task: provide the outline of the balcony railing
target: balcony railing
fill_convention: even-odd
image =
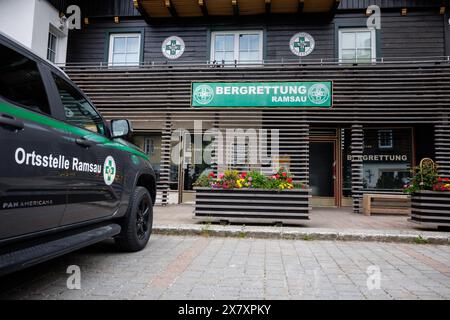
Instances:
[[[329,59],[325,58],[319,59],[298,59],[292,58],[273,60],[247,61],[206,61],[202,60],[182,61],[145,61],[138,64],[133,63],[128,65],[121,64],[115,65],[105,62],[73,62],[57,65],[63,69],[71,70],[76,69],[116,69],[121,70],[125,69],[148,68],[231,68],[241,68],[245,67],[249,68],[268,67],[299,66],[321,66],[325,67],[334,66],[350,67],[348,66],[363,67],[382,65],[397,65],[420,64],[450,64],[450,56],[425,56],[423,57],[403,57],[377,58],[370,61],[361,61],[338,59]]]

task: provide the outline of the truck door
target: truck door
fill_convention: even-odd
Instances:
[[[66,129],[69,135],[69,146],[64,153],[71,158],[71,174],[67,178],[68,196],[67,207],[63,218],[62,225],[66,225],[113,215],[119,207],[122,191],[123,173],[123,165],[120,160],[121,153],[119,150],[107,147],[110,141],[106,136],[106,125],[104,121],[95,109],[76,87],[57,75],[52,74],[61,99],[61,104],[65,111]]]
[[[0,43],[0,200],[0,240],[53,228],[59,225],[66,205],[65,174],[63,155],[65,133],[55,126],[56,120],[52,118],[50,106],[42,76],[42,67],[33,60],[27,57],[10,47]]]

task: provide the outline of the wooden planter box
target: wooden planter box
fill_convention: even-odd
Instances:
[[[196,188],[195,218],[204,221],[216,222],[221,221],[248,223],[273,223],[296,224],[309,220],[309,213],[311,209],[309,205],[310,193],[310,189],[300,189],[277,191],[279,190],[247,189],[235,189],[229,190],[205,188]]]
[[[419,191],[411,195],[411,221],[421,224],[431,226],[450,226],[450,192],[442,191],[443,192],[435,191]]]

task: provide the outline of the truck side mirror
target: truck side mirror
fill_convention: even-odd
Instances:
[[[132,126],[130,121],[125,119],[121,119],[119,120],[111,120],[111,130],[112,138],[121,138],[128,139],[132,137],[133,131]]]

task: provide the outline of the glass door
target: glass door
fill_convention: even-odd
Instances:
[[[194,184],[200,175],[211,173],[211,165],[205,162],[203,158],[203,151],[211,142],[203,141],[202,137],[196,139],[194,133],[192,133],[191,138],[183,137],[180,164],[178,168],[179,176],[178,181],[179,199],[178,203],[191,203],[195,201]],[[199,147],[194,144],[196,140],[203,142]],[[203,135],[200,132],[199,135]]]

